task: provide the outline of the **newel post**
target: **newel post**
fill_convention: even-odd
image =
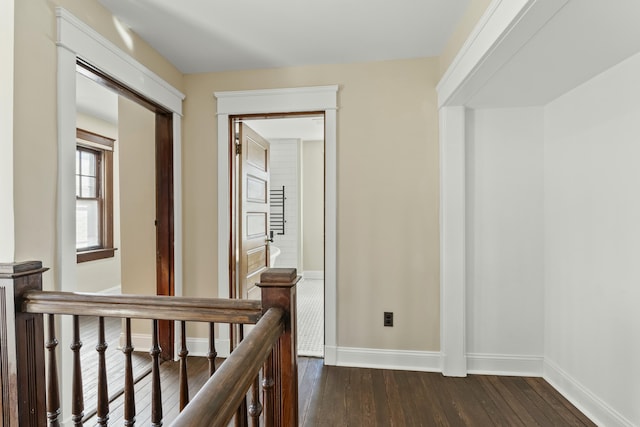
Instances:
[[[1,410],[0,415],[0,427],[37,426],[45,426],[47,422],[45,395],[45,365],[43,319],[41,314],[22,313],[20,309],[22,295],[28,290],[42,290],[42,273],[47,270],[39,261],[6,264],[0,263],[0,382],[2,387],[0,395]]]
[[[284,331],[272,353],[270,370],[273,374],[274,380],[273,389],[271,395],[275,402],[265,402],[265,418],[268,424],[272,420],[275,425],[298,426],[298,380],[296,326],[296,285],[300,279],[295,268],[272,268],[261,274],[260,283],[256,284],[261,288],[263,313],[273,307],[284,309],[285,314],[284,323]],[[265,396],[268,392],[268,383],[265,387]],[[269,409],[270,403],[276,403]],[[270,412],[275,408],[275,414]]]

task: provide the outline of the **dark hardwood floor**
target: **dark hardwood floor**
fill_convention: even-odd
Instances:
[[[323,366],[323,359],[299,357],[299,414],[300,426],[570,426],[596,426],[592,422],[541,378],[534,378],[470,375],[465,378],[452,378],[433,373]],[[119,348],[121,321],[117,319],[105,319],[108,347],[106,355],[111,400],[109,425],[123,425],[123,406],[123,355]],[[82,355],[86,424],[95,425],[92,411],[96,405],[97,354],[95,350],[98,323],[96,318],[82,318]],[[134,357],[134,374],[138,379],[136,383],[136,425],[150,425],[150,357],[146,348]],[[164,362],[161,367],[164,425],[169,425],[178,413],[178,394],[179,362]],[[204,357],[188,357],[190,396],[194,396],[208,378],[208,363]]]
[[[95,349],[98,343],[98,318],[90,316],[80,316],[80,334],[83,345],[80,352],[82,367],[85,420],[91,418],[95,413],[97,405],[98,354]],[[122,320],[118,318],[105,318],[105,339],[108,345],[105,356],[109,384],[108,388],[109,396],[113,399],[122,394],[124,381],[124,357],[120,347],[120,336]],[[133,372],[136,379],[146,377],[151,369],[151,358],[147,349],[140,349],[132,354]],[[65,351],[66,357],[71,357],[71,352]]]
[[[592,422],[541,378],[506,377],[471,375],[465,378],[444,377],[438,373],[432,373],[323,366],[322,359],[299,358],[299,417],[301,426],[514,426],[596,426]]]

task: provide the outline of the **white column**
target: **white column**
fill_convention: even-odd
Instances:
[[[70,291],[76,291],[76,253],[75,210],[76,203],[75,192],[76,113],[76,54],[64,47],[58,45],[57,52],[57,82],[58,96],[57,100],[58,118],[58,175],[57,190],[58,196],[57,239],[56,286],[57,290]],[[59,376],[61,395],[62,417],[63,425],[70,425],[71,410],[72,374],[72,359],[68,352],[62,351],[63,357],[59,358]],[[71,316],[61,316],[58,335],[60,343],[59,348],[68,349],[72,341],[72,327]],[[91,346],[93,342],[85,344]]]
[[[337,109],[326,109],[325,114],[325,242],[325,351],[325,365],[337,365],[338,332],[338,327],[337,300],[337,198]]]
[[[14,0],[0,1],[0,206],[0,262],[10,263],[14,261],[15,251],[13,167],[13,123],[14,81]]]
[[[447,376],[466,376],[467,370],[465,339],[465,288],[466,284],[465,271],[465,121],[465,107],[441,107],[440,112],[440,264],[441,286],[441,347],[443,374]]]
[[[229,207],[231,202],[229,192],[229,176],[230,172],[229,165],[229,115],[218,113],[218,166],[217,170],[218,182],[218,268],[218,298],[230,298],[229,289],[229,239],[231,227],[231,221]],[[216,341],[216,349],[220,357],[227,357],[230,352],[230,338],[229,327],[226,325],[219,325],[218,330],[218,338]]]

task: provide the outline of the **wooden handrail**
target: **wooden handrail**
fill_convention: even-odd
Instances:
[[[267,426],[298,426],[296,328],[296,284],[299,279],[295,269],[269,269],[261,275],[261,301],[130,295],[109,295],[42,291],[42,274],[45,270],[40,262],[0,264],[0,374],[2,384],[0,422],[1,427],[28,426],[46,426],[47,413],[52,426],[58,425],[60,420],[57,374],[55,370],[46,370],[49,380],[45,382],[44,314],[49,316],[47,340],[50,367],[57,366],[54,315],[73,315],[77,325],[77,315],[95,316],[100,319],[99,341],[96,350],[103,353],[105,347],[103,317],[127,318],[127,342],[124,349],[125,357],[132,349],[130,341],[130,319],[153,319],[155,332],[158,320],[208,322],[210,339],[208,357],[210,362],[215,362],[214,328],[217,323],[256,324],[244,340],[185,408],[185,412],[174,422],[175,426],[209,426],[226,425],[239,408],[246,408],[245,397],[250,387],[254,387],[250,413],[254,424],[261,416]],[[82,393],[75,393],[72,399],[79,398],[79,405],[74,405],[71,416],[77,420],[83,417]],[[152,410],[152,424],[161,426],[160,392],[155,397],[157,409]],[[264,398],[264,414],[257,396],[261,367]],[[71,348],[77,358],[80,345],[75,330]],[[97,415],[105,424],[109,416],[107,404]],[[135,417],[134,405],[127,405],[127,420]],[[73,378],[75,388],[81,387],[81,378]],[[161,385],[156,380],[152,388],[159,391]],[[129,387],[128,394],[132,404],[133,387]],[[151,354],[159,349],[155,340]],[[103,365],[99,372],[107,373]],[[99,401],[106,402],[104,395]]]
[[[174,422],[172,426],[208,427],[219,426],[226,426],[234,415],[241,402],[267,358],[271,354],[272,348],[284,329],[284,310],[277,308],[270,308],[248,335],[225,361],[216,372],[205,384]]]
[[[129,295],[109,295],[82,293],[41,291],[29,291],[24,293],[22,303],[22,311],[26,313],[81,315],[103,317],[134,318],[166,320],[255,324],[263,314],[260,301],[201,298]]]

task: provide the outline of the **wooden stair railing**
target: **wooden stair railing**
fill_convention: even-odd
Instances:
[[[60,425],[63,416],[79,426],[83,417],[82,383],[79,353],[81,345],[78,335],[78,316],[84,315],[99,317],[99,380],[98,425],[107,425],[109,416],[106,375],[102,356],[106,347],[103,321],[105,317],[125,318],[124,365],[125,425],[135,425],[135,405],[131,365],[131,319],[151,319],[154,325],[152,355],[160,353],[157,343],[157,321],[162,320],[179,321],[183,332],[187,321],[209,323],[209,372],[212,376],[198,393],[189,401],[186,372],[186,341],[180,343],[180,408],[185,408],[172,425],[177,426],[202,426],[227,425],[243,404],[250,389],[251,401],[243,418],[236,416],[236,420],[249,419],[253,425],[280,426],[296,426],[298,421],[297,408],[297,368],[295,334],[296,323],[295,314],[297,276],[295,269],[271,269],[261,275],[262,301],[151,296],[99,295],[42,291],[42,274],[45,270],[39,262],[0,264],[0,370],[1,398],[0,427]],[[54,315],[73,315],[73,339],[70,347],[73,359],[73,394],[70,398],[73,414],[61,414],[56,355],[58,344],[53,321]],[[253,329],[216,371],[215,362],[214,323],[254,324]],[[159,374],[156,357],[153,362],[152,409],[151,424],[159,426],[163,424],[160,393]],[[46,340],[43,319],[44,314],[49,319]],[[259,401],[259,383],[261,377],[263,402]],[[54,368],[45,370],[45,352],[48,356],[47,365]]]

